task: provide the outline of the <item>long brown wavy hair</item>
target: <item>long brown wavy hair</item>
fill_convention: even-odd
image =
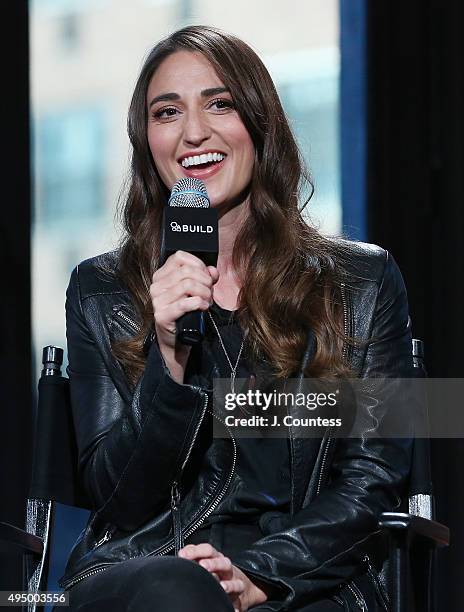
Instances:
[[[141,332],[112,348],[134,385],[143,372],[145,361],[143,343],[153,324],[153,312],[149,292],[152,274],[159,264],[162,211],[167,201],[168,191],[159,176],[151,155],[147,138],[148,114],[146,96],[151,78],[164,59],[179,50],[199,52],[207,59],[230,92],[236,109],[251,137],[255,147],[255,159],[249,194],[249,218],[241,228],[234,244],[233,263],[241,281],[238,316],[242,328],[248,330],[248,347],[252,355],[271,364],[277,377],[287,377],[297,372],[307,344],[308,328],[314,331],[317,343],[316,354],[304,374],[314,376],[332,376],[347,372],[342,353],[344,337],[343,312],[339,287],[343,276],[343,245],[326,238],[303,220],[301,212],[313,193],[313,186],[269,73],[255,52],[241,40],[217,29],[205,26],[189,26],[175,32],[157,44],[148,55],[136,84],[129,110],[128,131],[133,150],[127,196],[121,213],[125,232],[120,249],[119,274],[132,296],[142,322]],[[299,207],[300,195],[311,193]]]

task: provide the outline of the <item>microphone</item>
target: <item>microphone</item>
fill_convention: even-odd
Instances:
[[[217,211],[210,207],[210,203],[205,185],[200,179],[186,177],[177,181],[172,189],[168,204],[164,210],[161,231],[161,266],[167,258],[178,250],[189,252],[201,259],[207,265],[216,265],[218,254],[218,222]],[[205,326],[204,314],[201,310],[186,313],[176,321],[176,338],[180,343],[192,346],[201,342],[204,338]]]

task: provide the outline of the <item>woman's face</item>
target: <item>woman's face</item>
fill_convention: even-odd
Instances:
[[[151,79],[147,93],[148,119],[147,133],[149,145],[154,162],[164,184],[171,189],[177,180],[184,177],[194,177],[204,181],[212,206],[226,209],[243,200],[251,179],[254,161],[254,146],[250,136],[233,104],[230,94],[207,59],[199,52],[177,51],[162,62]]]

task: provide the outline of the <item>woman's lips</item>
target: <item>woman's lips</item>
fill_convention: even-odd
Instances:
[[[186,168],[181,166],[182,171],[185,176],[193,178],[204,179],[208,178],[213,175],[220,170],[226,158],[218,162],[214,162],[207,166],[202,168],[197,166],[193,166]]]

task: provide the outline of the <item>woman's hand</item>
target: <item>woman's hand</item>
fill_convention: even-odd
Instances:
[[[238,568],[233,565],[230,559],[217,550],[208,543],[203,543],[198,545],[187,545],[179,551],[179,557],[197,562],[216,577],[225,591],[228,595],[234,607],[235,612],[246,612],[250,607],[263,603],[267,600],[266,594],[259,588]]]
[[[150,292],[154,315],[156,335],[160,349],[173,378],[182,384],[186,364],[191,348],[183,345],[176,345],[176,320],[187,312],[199,310],[206,311],[212,303],[213,297],[213,287],[220,275],[214,266],[206,266],[198,257],[183,251],[178,251],[167,259],[165,263],[153,274]]]

